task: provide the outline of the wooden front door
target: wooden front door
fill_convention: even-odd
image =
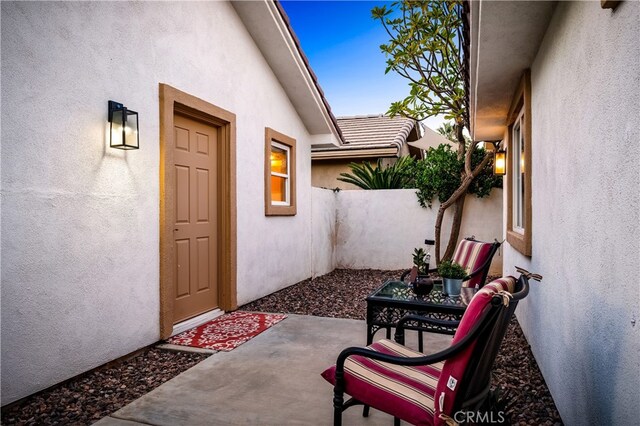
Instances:
[[[175,294],[173,322],[174,324],[218,307],[218,250],[217,201],[218,197],[217,154],[219,128],[211,125],[176,114],[174,118],[174,183],[167,183],[167,189],[174,192],[172,198],[175,202],[173,235],[174,251],[174,272]]]

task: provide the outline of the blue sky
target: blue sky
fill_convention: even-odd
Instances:
[[[335,115],[351,115],[381,113],[387,112],[391,102],[404,98],[409,90],[406,80],[392,72],[385,75],[385,55],[379,50],[379,45],[388,41],[388,37],[381,24],[371,18],[370,10],[375,6],[380,6],[386,2],[352,1],[283,1],[282,4],[290,19],[291,23],[316,74]]]
[[[386,113],[391,103],[403,99],[409,92],[407,81],[392,71],[385,75],[386,59],[378,46],[389,41],[388,35],[379,21],[372,19],[370,11],[373,7],[392,3],[383,1],[285,1],[281,2],[286,12],[325,94],[336,116],[342,116]],[[429,118],[424,123],[435,130],[442,122],[442,118]]]

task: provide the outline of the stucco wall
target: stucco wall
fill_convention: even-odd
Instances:
[[[516,264],[541,274],[545,277],[541,283],[533,283],[529,297],[519,305],[517,315],[564,422],[569,425],[637,425],[640,382],[640,291],[637,276],[640,257],[640,130],[640,2],[624,1],[614,11],[601,9],[600,2],[560,2],[532,67],[532,256],[528,259],[506,245],[504,264],[506,273],[513,273]]]
[[[312,188],[312,238],[310,242],[312,255],[312,276],[315,277],[326,274],[335,269],[336,263],[336,230],[337,198],[338,194],[332,190],[316,188]]]
[[[2,3],[2,294],[2,405],[152,343],[159,339],[159,114],[158,83],[166,83],[230,111],[237,115],[237,149],[238,303],[246,302],[311,276],[311,186],[309,136],[286,95],[231,6],[221,2],[109,3],[100,2],[66,3]],[[298,216],[292,217],[264,217],[264,129],[266,125],[297,139]],[[124,152],[105,147],[107,100],[115,100],[140,113],[140,151]]]
[[[350,191],[341,191],[337,194],[336,257],[336,266],[342,268],[352,268],[399,269],[411,267],[411,255],[415,247],[425,247],[424,239],[434,237],[434,227],[438,206],[435,202],[432,209],[421,208],[413,189],[400,190]],[[489,197],[480,200],[473,196],[467,196],[460,238],[475,235],[477,239],[487,241],[499,240],[502,233],[502,190],[494,189]],[[502,260],[499,253],[492,262],[492,270],[499,273],[502,268]],[[443,251],[448,241],[448,232],[443,232]],[[450,219],[446,216],[442,229],[449,229]]]
[[[351,162],[358,162],[363,161],[358,159],[348,160],[315,160],[312,164],[312,186],[315,187],[332,189],[336,188],[345,189],[359,189],[357,186],[337,180],[341,173],[348,173],[352,170],[348,167]]]
[[[341,173],[351,173],[351,169],[348,164],[355,163],[361,163],[368,160],[374,168],[378,159],[365,159],[357,158],[355,159],[346,159],[314,160],[312,163],[312,186],[320,188],[334,189],[336,188],[350,190],[360,190],[361,188],[349,183],[337,180]],[[383,167],[393,164],[397,161],[397,157],[381,158]],[[407,145],[402,145],[406,149]]]

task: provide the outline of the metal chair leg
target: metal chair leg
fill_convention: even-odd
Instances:
[[[342,413],[344,409],[344,393],[342,389],[342,375],[338,372],[335,374],[341,378],[336,382],[340,384],[334,387],[334,396],[333,400],[334,410],[334,426],[342,426]]]
[[[364,405],[363,408],[363,417],[367,417],[369,416],[370,408],[368,405]]]
[[[342,426],[342,409],[340,408],[334,407],[334,426]]]

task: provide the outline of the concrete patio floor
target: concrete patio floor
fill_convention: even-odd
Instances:
[[[217,353],[116,412],[96,423],[101,426],[146,424],[163,425],[332,425],[332,388],[319,374],[334,361],[344,347],[365,345],[366,327],[364,321],[296,315],[290,314],[288,318],[230,352]],[[372,409],[369,418],[362,418],[362,407],[352,407],[343,414],[345,425],[391,425],[393,421],[390,415]],[[448,346],[452,336],[425,333],[425,352],[434,352]],[[384,332],[379,332],[376,337],[383,337]]]

